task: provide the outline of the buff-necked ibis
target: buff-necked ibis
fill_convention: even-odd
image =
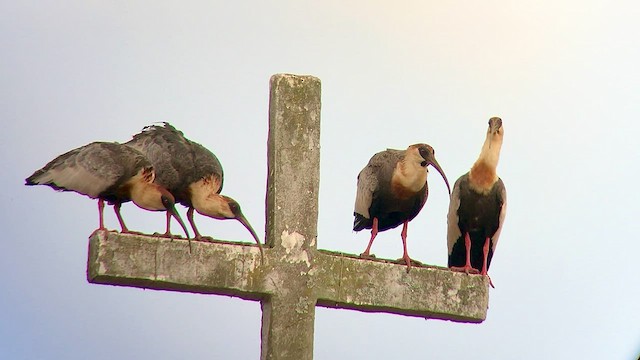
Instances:
[[[388,149],[374,155],[358,175],[355,205],[353,230],[357,232],[364,229],[371,229],[371,237],[368,245],[361,257],[369,257],[372,244],[378,232],[398,227],[403,224],[401,235],[404,253],[401,260],[407,265],[407,272],[411,267],[411,260],[408,254],[406,241],[408,223],[416,217],[425,204],[428,196],[427,176],[428,172],[427,166],[432,165],[442,176],[450,193],[449,183],[444,172],[436,160],[433,148],[426,144],[414,144],[403,150]]]
[[[58,191],[72,191],[98,200],[99,216],[99,230],[106,230],[103,217],[104,202],[114,205],[114,210],[121,227],[123,233],[132,233],[126,226],[120,213],[121,204],[132,200],[138,207],[152,211],[167,211],[168,217],[172,216],[176,218],[189,238],[188,232],[185,225],[176,210],[174,196],[165,188],[154,182],[155,174],[154,168],[144,155],[138,151],[122,144],[107,142],[93,142],[60,155],[35,172],[25,180],[25,185],[46,185]]]
[[[203,146],[185,137],[183,133],[165,121],[160,125],[151,125],[146,127],[126,144],[140,151],[149,159],[156,169],[157,175],[156,181],[166,187],[175,197],[177,201],[188,208],[187,217],[195,234],[195,239],[201,240],[202,236],[195,225],[194,216],[194,210],[205,216],[217,219],[236,219],[249,231],[259,247],[262,256],[263,251],[259,238],[242,212],[239,204],[231,198],[220,194],[223,184],[224,176],[223,169],[217,157],[210,151]],[[167,221],[167,233],[169,233],[169,221]]]
[[[448,265],[451,270],[484,275],[488,275],[488,270],[497,245],[504,222],[507,205],[506,189],[503,182],[496,172],[503,140],[504,131],[501,118],[494,117],[489,120],[489,125],[484,143],[478,159],[467,173],[463,175],[455,182],[448,213]]]

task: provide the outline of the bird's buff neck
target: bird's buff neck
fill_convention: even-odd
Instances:
[[[393,186],[398,186],[398,185],[406,191],[413,193],[420,191],[424,187],[427,177],[428,171],[426,167],[420,165],[423,160],[421,156],[409,152],[404,159],[398,162],[393,173],[392,182]]]
[[[479,157],[472,167],[469,174],[470,184],[473,189],[481,193],[485,193],[489,192],[498,178],[496,171],[499,159],[502,142],[502,135],[488,133]]]
[[[206,177],[190,185],[189,190],[191,194],[191,201],[193,206],[198,213],[210,217],[218,219],[225,219],[233,216],[225,199],[220,195],[217,192],[220,187],[220,181],[211,177]]]
[[[161,200],[161,193],[156,184],[140,181],[135,181],[131,186],[131,200],[139,207],[151,211],[157,211],[166,210]]]

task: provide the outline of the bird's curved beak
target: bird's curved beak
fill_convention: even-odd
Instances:
[[[261,262],[265,261],[264,260],[264,251],[261,243],[256,233],[248,221],[240,211],[236,214],[236,220],[238,220],[251,234],[255,240],[259,248],[260,253],[261,257]]]
[[[446,184],[449,194],[451,194],[450,186],[447,177],[435,158],[436,157],[431,156],[429,157],[431,158],[427,159],[428,164],[432,165],[440,174],[443,178]]]
[[[171,206],[167,208],[167,212],[173,216],[179,223],[183,229],[186,235],[187,239],[191,239],[189,233],[185,224],[181,218],[175,207],[175,205],[171,205]]]

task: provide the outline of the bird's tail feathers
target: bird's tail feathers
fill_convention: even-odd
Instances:
[[[367,228],[371,228],[372,224],[372,220],[360,214],[354,212],[354,219],[353,230],[357,232]]]

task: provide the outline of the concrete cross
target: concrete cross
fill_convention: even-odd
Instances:
[[[382,312],[463,322],[483,322],[488,306],[488,283],[485,277],[462,274],[438,267],[413,267],[410,273],[406,273],[406,266],[383,261],[362,260],[355,256],[317,249],[317,231],[320,145],[320,81],[313,76],[280,75],[271,77],[268,150],[268,180],[266,202],[266,243],[264,264],[260,262],[257,245],[224,241],[194,242],[191,254],[185,241],[174,241],[158,237],[99,232],[90,239],[87,278],[92,283],[138,287],[142,288],[234,296],[247,300],[262,301],[261,359],[287,359],[298,360],[313,359],[314,307],[319,306],[373,312]]]

